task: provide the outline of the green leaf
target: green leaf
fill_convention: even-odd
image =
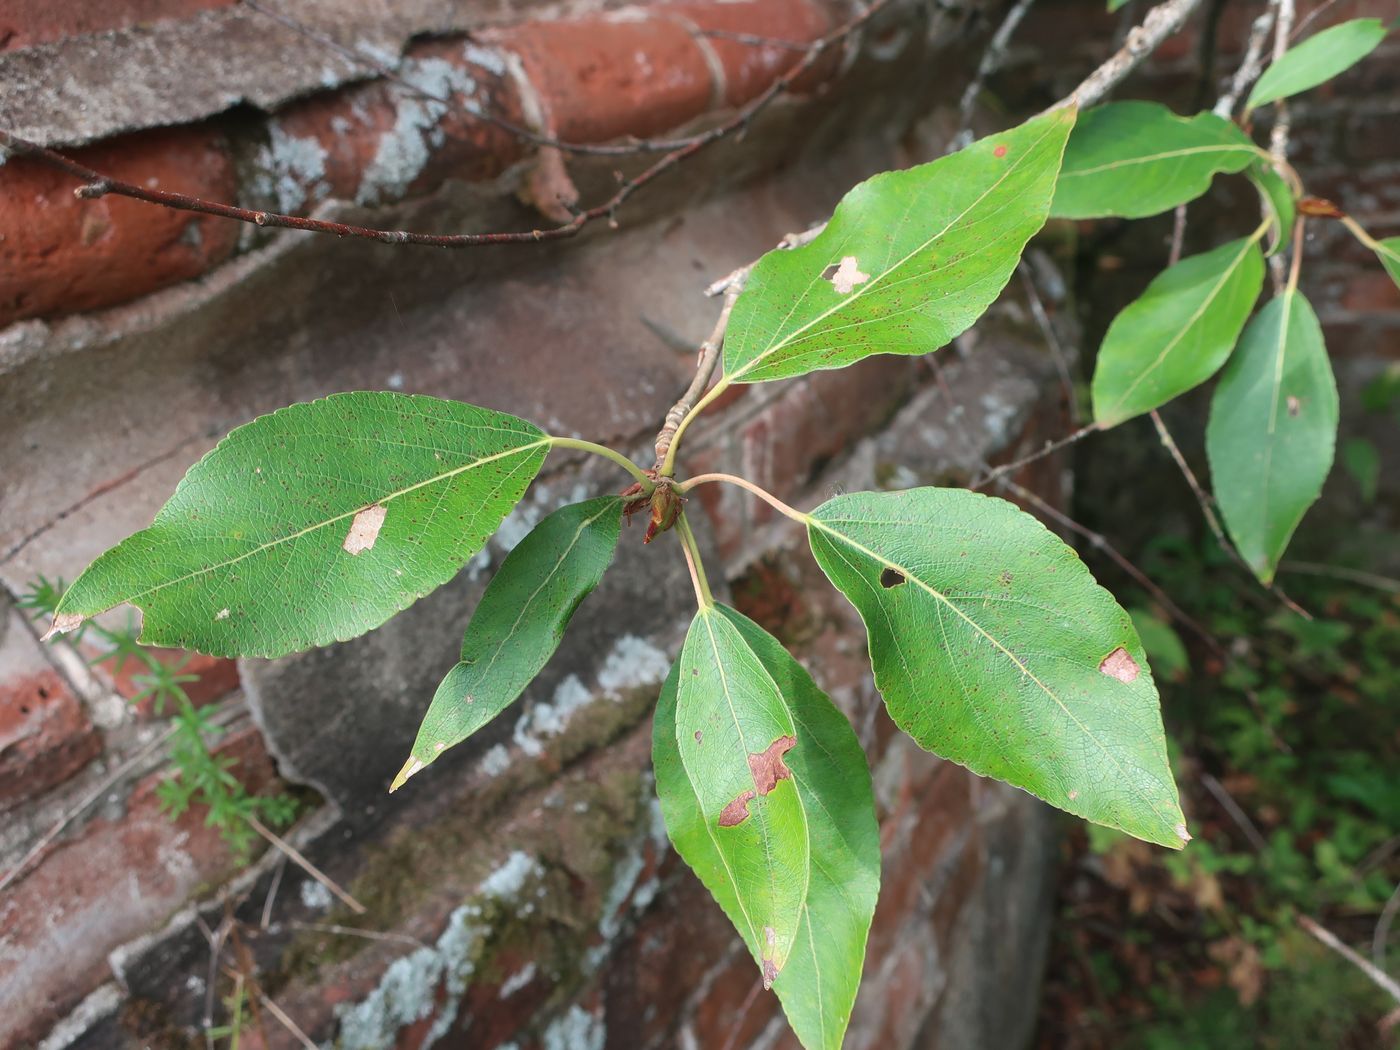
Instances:
[[[875,679],[895,722],[922,746],[981,775],[997,777],[1069,812],[1161,845],[1179,849],[1188,838],[1168,763],[1158,698],[1139,638],[1128,615],[1092,577],[1075,552],[1031,517],[1005,501],[958,489],[923,488],[891,493],[862,493],[835,497],[809,515],[809,540],[821,569],[859,610],[868,632]]]
[[[1400,286],[1400,237],[1394,237],[1375,242],[1374,250],[1383,267],[1399,288]]]
[[[1266,254],[1272,256],[1289,245],[1296,216],[1296,202],[1293,192],[1281,175],[1273,168],[1272,164],[1260,159],[1250,166],[1247,175],[1258,191],[1271,223],[1269,248]]]
[[[466,631],[459,661],[449,672],[434,695],[407,762],[390,787],[391,793],[447,750],[480,729],[516,700],[555,652],[576,609],[598,585],[612,561],[619,538],[622,500],[615,495],[563,507],[543,519],[508,555],[485,590]]]
[[[1378,491],[1381,462],[1379,451],[1374,443],[1367,438],[1348,438],[1341,447],[1341,462],[1357,484],[1364,502],[1370,504],[1374,502]]]
[[[837,1050],[842,1043],[861,975],[867,938],[878,892],[881,849],[870,774],[861,747],[847,720],[778,642],[751,621],[729,608],[717,607],[712,614],[731,649],[744,657],[733,665],[763,682],[785,701],[794,727],[795,744],[783,755],[807,822],[809,871],[787,870],[785,879],[806,879],[807,889],[794,944],[773,985],[793,1029],[807,1050]],[[702,749],[712,741],[705,729],[699,742],[677,724],[677,700],[685,662],[684,656],[673,668],[658,701],[654,725],[654,759],[659,799],[670,839],[724,909],[760,966],[765,946],[760,922],[752,921],[744,905],[750,892],[744,885],[755,877],[755,865],[732,866],[720,843],[739,829],[720,826],[712,808],[708,819],[682,759],[683,743]],[[775,795],[751,800],[754,814]]]
[[[844,367],[876,353],[923,354],[938,349],[973,324],[1007,283],[1028,240],[1043,226],[1065,143],[1076,113],[1065,107],[1006,132],[979,141],[957,153],[911,169],[877,175],[847,193],[823,232],[804,248],[769,252],[756,265],[730,319],[724,346],[724,373],[727,381],[749,383]]]
[[[1117,11],[1126,5],[1130,0],[1108,0],[1107,7],[1107,11],[1111,13]]]
[[[1213,395],[1206,435],[1214,491],[1226,527],[1238,550],[1262,582],[1271,583],[1281,556],[1305,511],[1318,497],[1333,460],[1339,414],[1338,395],[1317,317],[1303,295],[1291,289],[1268,303],[1251,322]]]
[[[1365,57],[1381,43],[1387,31],[1380,19],[1367,18],[1348,21],[1317,33],[1286,52],[1282,57],[1270,65],[1256,83],[1247,100],[1247,109],[1252,109],[1270,102],[1300,93],[1333,78]]]
[[[796,746],[796,724],[788,701],[732,620],[707,605],[694,618],[678,661],[680,669],[676,690],[675,735],[682,768],[701,815],[701,826],[729,875],[728,884],[706,885],[731,915],[738,914],[740,934],[756,949],[766,987],[780,974],[798,941],[808,891],[811,850],[805,807],[785,764],[786,753]]]
[[[1259,157],[1260,149],[1232,123],[1207,111],[1184,119],[1157,102],[1127,101],[1104,105],[1084,113],[1070,138],[1051,210],[1051,217],[1079,219],[1113,216],[1134,218],[1154,215],[1201,196],[1208,189],[1215,174],[1242,171]]]
[[[1209,252],[1182,260],[1155,278],[1141,297],[1124,309],[1111,324],[1098,355],[1091,388],[1095,420],[1106,428],[1152,410],[1208,379],[1225,363],[1261,289],[1265,266],[1255,236],[1228,243]]]
[[[190,470],[152,524],[102,555],[84,571],[60,601],[52,630],[70,630],[85,619],[126,601],[145,611],[141,642],[225,656],[274,656],[350,638],[372,629],[451,578],[485,543],[537,474],[549,448],[546,435],[525,420],[473,406],[422,396],[360,391],[291,406],[236,428]]]

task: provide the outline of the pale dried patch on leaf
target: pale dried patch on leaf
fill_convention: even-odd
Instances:
[[[375,504],[358,512],[355,516],[343,544],[343,549],[353,556],[370,549],[374,546],[387,514],[387,508],[379,504]]]
[[[782,756],[796,745],[795,736],[785,735],[774,741],[764,752],[748,755],[748,762],[757,793],[766,797],[774,788],[779,781],[792,778],[791,772],[785,764]]]
[[[75,613],[62,613],[55,615],[49,627],[41,637],[41,641],[48,641],[56,635],[72,632],[82,625],[88,617]]]
[[[1177,824],[1174,829],[1177,836],[1185,843],[1191,841],[1192,837],[1184,824]]]
[[[849,294],[856,286],[870,280],[870,275],[860,270],[857,258],[853,256],[844,256],[833,272],[829,267],[829,279],[837,292],[842,295]]]
[[[1137,663],[1124,647],[1120,646],[1103,659],[1099,665],[1099,671],[1124,683],[1131,683],[1139,677],[1141,670]]]
[[[418,758],[410,758],[391,783],[389,792],[393,793],[399,788],[411,777],[426,767]]]
[[[214,618],[216,622],[228,619],[231,614],[230,608],[225,607],[216,614]]]

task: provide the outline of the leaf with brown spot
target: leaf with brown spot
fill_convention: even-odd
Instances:
[[[358,512],[353,519],[348,533],[341,548],[353,556],[372,549],[381,529],[387,514],[386,508],[378,503]]]
[[[845,367],[876,353],[921,355],[936,350],[970,327],[995,299],[1013,273],[1025,244],[1045,223],[1075,109],[1061,108],[927,164],[877,175],[852,189],[840,202],[823,232],[802,248],[770,252],[757,263],[731,315],[723,351],[723,370],[727,381],[747,383],[793,377],[816,370]]]
[[[453,401],[385,392],[355,392],[289,406],[236,428],[191,469],[150,525],[94,560],[66,592],[58,605],[59,623],[78,622],[121,603],[131,603],[144,611],[141,642],[224,656],[273,657],[362,635],[453,577],[495,531],[542,466],[550,443],[540,429],[516,417]]]
[[[795,1033],[808,1050],[838,1050],[847,1026],[863,964],[866,941],[878,891],[880,851],[869,770],[850,724],[776,640],[736,611],[719,606],[706,614],[717,636],[718,661],[705,635],[698,650],[687,645],[661,692],[654,721],[654,759],[658,794],[670,839],[735,924],[758,965],[762,981],[776,991]],[[792,728],[748,753],[736,752],[729,737],[729,756],[745,759],[739,766],[728,762],[723,772],[732,795],[716,804],[713,793],[692,779],[692,770],[704,775],[697,748],[686,748],[697,732],[679,718],[678,700],[681,692],[691,692],[686,717],[723,722],[724,690],[697,693],[686,682],[705,681],[721,667],[731,678],[731,695],[750,695],[750,686],[769,699],[754,706],[760,712],[779,702],[787,710]],[[799,865],[798,849],[781,848],[771,870],[756,834],[760,820],[773,820],[788,799],[800,803],[806,830],[806,870]],[[772,876],[785,885],[805,879],[806,887],[794,935],[763,911],[764,884]],[[708,723],[703,735],[707,755],[725,739]],[[781,716],[760,714],[756,716],[765,727]],[[731,848],[745,834],[746,850]],[[740,805],[750,813],[738,820]]]
[[[1136,680],[1140,673],[1140,667],[1124,647],[1120,646],[1114,650],[1099,663],[1099,671],[1121,682],[1130,683]]]
[[[854,493],[829,500],[807,516],[809,540],[821,569],[859,610],[867,629],[875,681],[895,722],[923,747],[983,775],[1007,781],[1066,811],[1169,847],[1180,848],[1181,811],[1167,756],[1157,694],[1132,619],[1094,579],[1072,549],[1032,517],[1006,501],[959,489],[921,488],[889,493]],[[890,571],[908,580],[897,588],[883,586]]]
[[[1268,303],[1248,325],[1213,394],[1206,434],[1206,446],[1214,492],[1227,532],[1260,581],[1270,583],[1291,538],[1307,509],[1318,499],[1333,462],[1339,416],[1339,398],[1320,324],[1307,299],[1297,290],[1288,290]]]

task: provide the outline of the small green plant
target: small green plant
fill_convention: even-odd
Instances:
[[[129,679],[138,689],[129,699],[135,705],[149,700],[156,715],[172,715],[172,732],[168,753],[173,770],[155,789],[162,808],[173,820],[194,805],[204,808],[206,825],[217,829],[236,857],[245,859],[255,838],[254,821],[260,819],[277,828],[292,822],[297,802],[287,794],[251,795],[234,773],[236,759],[215,755],[210,747],[224,732],[209,709],[195,707],[185,687],[199,680],[199,675],[184,673],[190,657],[186,656],[173,665],[156,657],[138,644],[136,627],[129,617],[123,627],[113,628],[92,620],[84,624],[79,637],[89,631],[97,635],[100,652],[91,662],[108,664],[117,675],[133,663],[145,669]],[[52,581],[41,575],[19,598],[18,604],[37,618],[53,616],[64,587],[62,580]]]
[[[1170,771],[1156,690],[1134,622],[1062,541],[1009,502],[945,487],[838,496],[804,513],[742,478],[713,474],[678,478],[678,456],[691,423],[729,388],[844,367],[877,353],[926,355],[968,329],[995,299],[1047,217],[1150,216],[1200,196],[1219,172],[1246,172],[1258,185],[1270,215],[1248,236],[1170,268],[1109,330],[1092,387],[1097,427],[1106,428],[1152,410],[1225,368],[1208,437],[1218,496],[1231,534],[1260,580],[1270,580],[1289,537],[1332,464],[1337,400],[1316,320],[1297,287],[1303,240],[1295,236],[1288,286],[1245,327],[1264,278],[1263,242],[1282,252],[1304,216],[1337,209],[1304,197],[1296,176],[1228,120],[1207,113],[1185,120],[1149,103],[1116,103],[1085,113],[1066,105],[927,165],[876,176],[850,191],[819,235],[770,253],[732,281],[717,339],[706,345],[696,382],[666,420],[649,470],[609,447],[547,433],[524,419],[471,405],[397,393],[353,392],[283,409],[236,429],[190,471],[151,525],[98,558],[57,601],[51,633],[77,630],[121,602],[144,610],[142,641],[222,655],[273,657],[362,635],[451,578],[484,546],[555,450],[599,454],[634,477],[629,490],[555,510],[512,551],[489,584],[464,638],[461,659],[437,690],[394,790],[511,705],[554,652],[572,615],[610,567],[624,514],[649,513],[646,541],[673,530],[688,564],[699,608],[656,708],[654,746],[658,793],[671,840],[731,918],[804,1046],[839,1047],[851,1013],[878,890],[880,853],[869,769],[850,725],[778,641],[712,595],[684,500],[698,486],[721,481],[745,488],[803,527],[820,568],[862,614],[875,681],[895,721],[923,747],[1089,820],[1174,849],[1190,840]],[[1304,45],[1271,69],[1272,85],[1251,107],[1308,85],[1314,64]],[[187,757],[196,790],[227,790],[219,768]],[[1341,217],[1391,265],[1395,251]]]

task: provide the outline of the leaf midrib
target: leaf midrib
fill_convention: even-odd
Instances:
[[[403,488],[364,505],[264,543],[238,556],[196,570],[121,599],[117,602],[137,603],[140,599],[206,574],[230,567],[258,554],[355,516],[370,506],[383,505],[417,490],[446,480],[493,462],[550,445],[548,438],[541,438],[529,444],[484,457]]]
[[[1131,166],[1152,163],[1176,157],[1218,152],[1241,152],[1252,157],[1260,152],[1255,146],[1239,143],[1192,147],[1124,159],[1103,164],[1093,167],[1062,171],[1059,177],[1060,184],[1072,178],[1082,177]]]
[[[918,245],[866,284],[858,286],[855,291],[783,337],[780,341],[772,343],[737,371],[726,376],[731,382],[740,381],[743,376],[755,370],[761,362],[794,342],[813,326],[835,313],[857,302],[880,286],[883,279],[900,268],[915,256],[943,237],[977,207],[1000,185],[1023,167],[1039,146],[1059,128],[1057,121],[1050,121],[1042,134],[1027,146],[1023,154],[1013,163],[965,209],[951,220],[940,230]]]

